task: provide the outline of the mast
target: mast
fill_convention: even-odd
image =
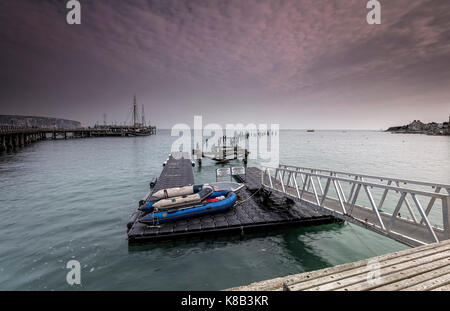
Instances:
[[[145,127],[145,116],[144,109],[144,105],[142,105],[142,126]]]
[[[136,128],[137,114],[137,108],[136,99],[136,95],[134,95],[133,110],[133,124],[134,128]]]

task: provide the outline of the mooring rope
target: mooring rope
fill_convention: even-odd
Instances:
[[[240,205],[240,204],[244,203],[250,199],[260,191],[263,187],[262,186],[257,190],[250,196],[246,199],[241,201],[236,202],[236,205]]]

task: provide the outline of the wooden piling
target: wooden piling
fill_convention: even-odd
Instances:
[[[102,127],[98,128],[64,129],[48,128],[44,129],[28,128],[23,128],[11,126],[0,126],[0,151],[11,151],[29,144],[33,142],[49,139],[56,140],[58,135],[61,135],[65,140],[72,139],[90,137],[119,136],[136,136],[132,133],[127,133],[136,129],[127,126],[106,128]],[[156,127],[146,127],[145,135],[156,133]]]
[[[12,135],[9,135],[9,143],[7,147],[8,151],[13,151],[14,147],[13,146],[13,139]]]

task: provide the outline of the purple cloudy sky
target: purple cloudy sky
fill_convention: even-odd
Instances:
[[[193,115],[203,115],[205,123],[279,123],[282,128],[318,128],[379,129],[420,119],[424,121],[445,121],[450,113],[450,0],[380,0],[382,7],[382,25],[366,24],[366,0],[273,0],[80,0],[82,7],[82,25],[66,24],[66,0],[1,0],[0,8],[0,114],[18,114],[52,116],[78,120],[87,125],[103,121],[103,113],[107,113],[107,121],[128,122],[133,94],[137,94],[139,104],[144,104],[148,120],[160,127],[169,128],[176,123],[193,123]]]

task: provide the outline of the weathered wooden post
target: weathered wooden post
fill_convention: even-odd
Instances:
[[[18,145],[18,143],[17,134],[14,134],[10,137],[12,137],[12,144],[13,150],[16,150]]]
[[[14,137],[14,149],[18,149],[19,147],[19,134],[16,134]]]
[[[6,143],[6,137],[7,136],[3,135],[1,141],[1,147],[2,151],[6,151],[7,150]]]
[[[13,149],[13,141],[11,133],[8,137],[8,142],[7,147],[8,151],[12,151]]]

